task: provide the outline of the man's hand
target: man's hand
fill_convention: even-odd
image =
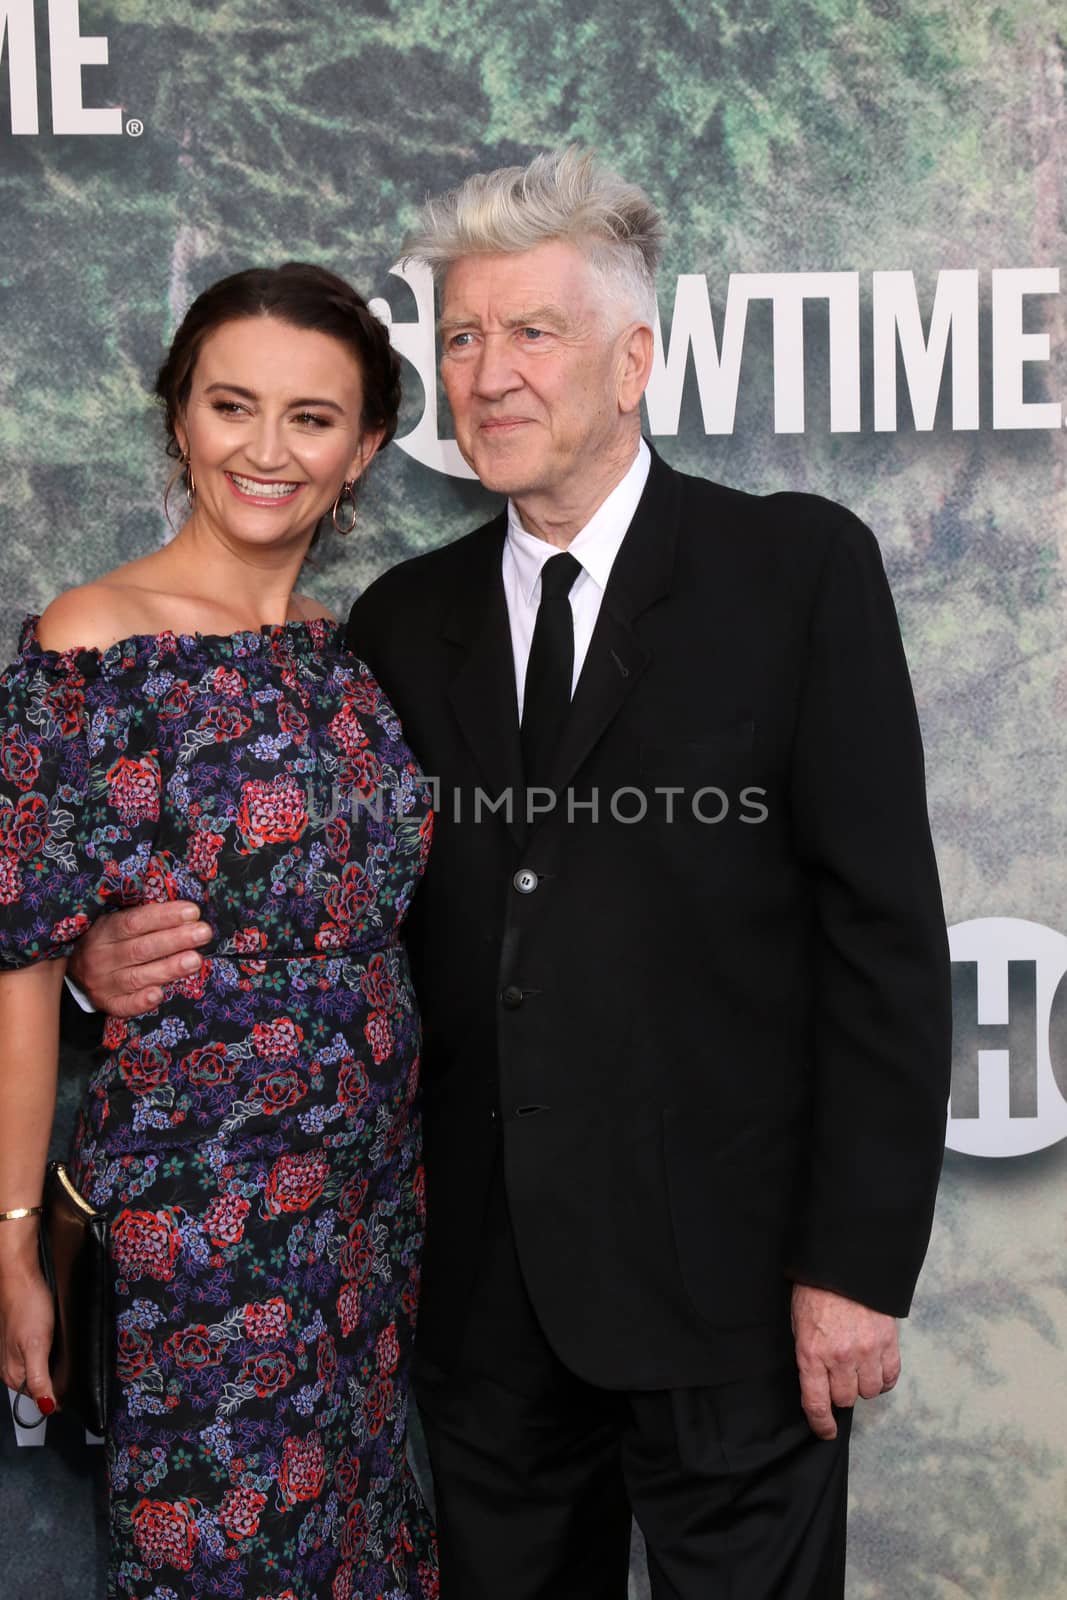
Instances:
[[[896,1320],[833,1292],[797,1283],[792,1292],[792,1321],[803,1408],[814,1434],[829,1441],[835,1438],[838,1430],[830,1406],[852,1407],[858,1395],[869,1399],[893,1388],[901,1372]]]
[[[77,943],[68,961],[67,974],[84,991],[96,1009],[125,1019],[155,1008],[162,1000],[162,985],[186,978],[202,964],[195,947],[205,944],[214,936],[210,925],[200,919],[200,908],[189,901],[148,904],[102,916]]]

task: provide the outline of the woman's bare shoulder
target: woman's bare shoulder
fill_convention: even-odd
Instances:
[[[64,651],[78,647],[104,650],[116,641],[147,630],[142,594],[139,605],[137,590],[111,580],[110,576],[65,591],[49,604],[41,616],[37,626],[38,641],[45,650]]]
[[[335,624],[338,619],[324,604],[313,597],[294,592],[291,598],[291,608],[294,614],[294,620],[307,621],[322,619]]]
[[[47,650],[63,651],[79,647],[103,650],[118,640],[169,629],[208,632],[229,632],[225,617],[216,623],[202,600],[195,603],[156,586],[159,576],[144,557],[94,581],[67,591],[55,599],[42,614],[37,629],[39,643]],[[306,621],[321,619],[333,624],[338,620],[323,603],[308,595],[292,594],[290,608],[293,620]]]

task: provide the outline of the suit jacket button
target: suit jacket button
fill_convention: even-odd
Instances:
[[[523,991],[518,985],[507,985],[501,993],[501,1000],[506,1009],[517,1009],[523,1003]]]
[[[537,889],[539,882],[539,875],[531,868],[520,868],[513,876],[513,886],[521,894],[531,894]]]

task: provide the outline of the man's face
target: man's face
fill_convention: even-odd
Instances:
[[[633,405],[623,383],[628,322],[578,249],[563,241],[550,241],[526,252],[474,255],[462,258],[448,270],[443,288],[441,373],[452,411],[459,449],[486,487],[519,499],[530,494],[565,503],[609,450],[631,438]]]

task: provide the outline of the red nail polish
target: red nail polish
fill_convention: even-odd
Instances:
[[[48,1416],[52,1415],[56,1408],[56,1403],[51,1397],[45,1396],[35,1398],[35,1403],[38,1409],[43,1415]]]

